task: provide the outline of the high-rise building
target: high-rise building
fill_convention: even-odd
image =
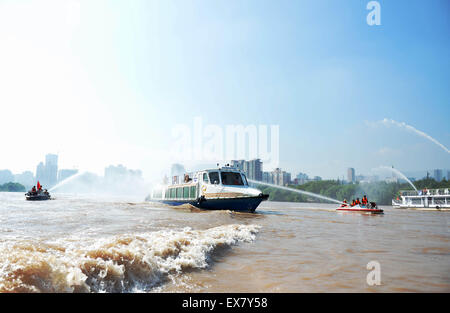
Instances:
[[[46,156],[45,167],[46,179],[47,179],[46,183],[50,188],[50,186],[54,186],[57,182],[58,166],[58,156],[54,154],[47,154]]]
[[[348,168],[347,173],[347,180],[349,183],[353,183],[356,182],[355,169],[353,168]]]
[[[447,173],[447,181],[450,181],[450,170],[448,170]]]
[[[254,180],[258,181],[262,181],[262,162],[259,160],[261,159],[255,159],[247,162],[247,173],[246,173],[248,178]]]
[[[291,182],[291,173],[290,173],[283,171],[283,185],[285,186],[290,184]]]
[[[43,162],[41,162],[37,165],[36,172],[36,180],[40,182],[42,184],[47,184],[47,180],[46,175],[45,166]]]
[[[278,185],[283,185],[283,181],[282,170],[279,168],[277,168],[272,172],[273,184]]]
[[[272,173],[268,172],[263,172],[262,175],[262,181],[266,183],[270,183],[272,184],[273,182],[272,177]]]
[[[434,170],[434,174],[433,176],[435,180],[439,182],[442,181],[443,175],[443,171],[440,169],[436,169]]]
[[[260,181],[263,181],[262,163],[260,159],[255,159],[253,160],[248,161],[242,160],[232,160],[231,162],[231,166],[239,169],[245,173],[248,179]]]
[[[291,174],[284,171],[283,172],[281,168],[277,168],[272,172],[273,184],[274,184],[282,186],[286,186],[286,185],[290,184],[291,180]]]

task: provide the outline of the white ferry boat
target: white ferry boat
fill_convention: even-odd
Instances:
[[[426,189],[417,191],[401,191],[400,196],[392,200],[392,205],[394,208],[407,209],[415,209],[438,210],[450,210],[450,193],[448,188],[443,189]]]
[[[254,212],[261,202],[268,199],[269,195],[263,194],[260,190],[250,187],[245,174],[239,170],[233,167],[224,167],[220,168],[200,171],[193,173],[184,174],[184,177],[180,176],[176,176],[172,177],[172,184],[153,189],[148,200],[154,202],[159,202],[175,206],[189,204],[201,209],[214,210],[230,210],[237,211]]]

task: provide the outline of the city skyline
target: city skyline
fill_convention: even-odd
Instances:
[[[260,159],[246,160],[242,159],[240,160],[231,160],[230,165],[240,169],[247,174],[248,179],[271,183],[278,185],[286,185],[290,184],[299,185],[303,184],[309,181],[326,180],[340,180],[348,183],[363,182],[372,182],[386,179],[390,181],[394,178],[397,180],[404,180],[400,177],[397,177],[390,172],[383,175],[368,175],[367,173],[357,172],[355,168],[348,168],[345,174],[336,178],[323,178],[314,174],[308,174],[301,172],[294,172],[280,168],[276,168],[271,171],[264,171],[264,165]],[[58,155],[49,153],[45,155],[46,163],[40,162],[37,166],[35,172],[31,171],[25,171],[15,174],[8,169],[0,168],[0,182],[4,183],[9,182],[27,182],[23,184],[27,186],[33,185],[38,181],[51,187],[60,182],[78,173],[79,169],[58,169]],[[412,180],[420,179],[430,177],[437,181],[450,180],[450,169],[443,168],[437,169],[435,168],[418,171],[411,175],[412,172],[403,172],[407,177]],[[139,169],[134,170],[128,169],[120,163],[116,165],[106,165],[103,169],[104,177],[126,175],[130,174],[139,177],[143,177],[143,172]],[[173,163],[170,170],[165,169],[164,177],[171,176],[175,173],[178,175],[193,171],[189,169],[187,171],[183,164],[179,164]],[[160,180],[160,177],[153,180]]]

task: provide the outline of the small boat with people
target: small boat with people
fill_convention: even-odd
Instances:
[[[31,201],[36,201],[49,200],[52,198],[47,190],[48,189],[43,189],[41,184],[40,184],[38,180],[37,185],[37,189],[36,186],[33,186],[31,190],[30,190],[25,194],[26,198],[26,200]]]
[[[425,210],[429,210],[450,211],[450,193],[449,188],[435,189],[429,189],[425,188],[417,191],[413,190],[401,190],[395,199],[392,200],[392,206],[397,209],[408,209]]]
[[[249,186],[245,173],[237,168],[228,165],[223,167],[198,171],[194,173],[186,173],[183,175],[173,176],[171,184],[165,184],[153,189],[148,199],[150,202],[158,202],[174,206],[188,204],[200,209],[211,210],[228,210],[235,211],[254,212],[261,202],[268,199],[269,195],[263,193],[259,190]]]
[[[344,200],[340,207],[336,209],[336,211],[341,212],[352,212],[361,213],[380,214],[384,214],[384,210],[378,208],[376,203],[374,202],[369,202],[366,195],[364,195],[361,201],[360,201],[358,197],[356,200],[352,200],[352,201],[349,205],[346,200],[345,198]]]

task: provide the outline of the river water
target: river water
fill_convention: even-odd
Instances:
[[[55,200],[36,202],[25,201],[23,193],[0,193],[0,292],[450,292],[450,212],[437,212],[401,210],[386,206],[384,215],[367,215],[356,213],[336,213],[334,204],[263,202],[255,213],[238,213],[227,211],[205,211],[189,208],[174,208],[131,199],[69,194],[54,194]],[[381,285],[368,286],[366,278],[370,272],[366,266],[371,260],[379,263]]]

